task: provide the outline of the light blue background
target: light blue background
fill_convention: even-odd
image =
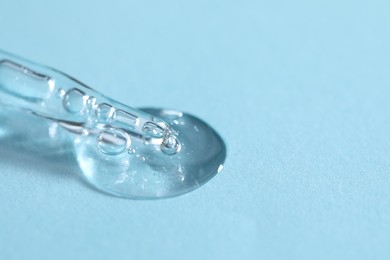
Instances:
[[[215,127],[227,142],[229,151],[225,169],[202,188],[181,197],[156,201],[133,201],[107,196],[86,186],[67,169],[61,169],[67,174],[54,174],[53,169],[27,161],[13,161],[0,165],[0,259],[171,259],[336,259],[390,259],[390,108],[390,6],[388,1],[154,1],[108,1],[104,4],[93,1],[2,1],[0,5],[0,48],[65,71],[98,90],[129,105],[177,108],[199,116]]]

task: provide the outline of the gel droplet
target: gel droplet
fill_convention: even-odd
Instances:
[[[99,105],[96,111],[96,116],[99,122],[105,122],[109,123],[110,122],[114,119],[116,114],[115,109],[115,108],[108,104],[104,103]]]
[[[131,143],[131,141],[128,135],[124,132],[120,130],[116,129],[106,129],[108,130],[104,130],[98,135],[97,140],[97,146],[100,152],[101,152],[108,155],[116,155],[120,154],[124,152],[130,147]]]
[[[87,101],[89,97],[85,95],[86,94],[78,89],[75,88],[70,90],[65,94],[63,101],[64,108],[70,113],[75,114],[83,114],[85,110],[87,102]]]
[[[104,147],[96,148],[96,144],[90,140],[96,140],[96,136],[91,135],[81,138],[81,143],[74,143],[78,162],[87,181],[99,189],[111,194],[122,197],[141,199],[150,199],[171,197],[192,191],[207,182],[219,172],[226,158],[226,147],[221,137],[208,124],[196,117],[179,111],[175,113],[162,109],[145,109],[143,111],[167,122],[173,116],[179,123],[170,122],[170,126],[174,132],[164,132],[163,138],[148,139],[149,145],[143,144],[146,140],[138,136],[129,135],[131,139],[131,145],[126,149],[125,141],[120,141],[118,145],[108,145],[104,141]],[[112,152],[121,153],[111,157]],[[128,176],[124,180],[123,173]],[[194,130],[196,125],[198,131]]]
[[[148,122],[143,126],[143,130],[144,134],[148,137],[157,138],[162,138],[164,135],[164,129],[160,126],[153,122]]]
[[[170,136],[166,137],[161,145],[161,149],[165,154],[170,155],[176,154],[180,149],[180,143],[176,137],[177,136],[172,135],[168,135]]]

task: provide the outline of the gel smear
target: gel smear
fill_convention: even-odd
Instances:
[[[208,124],[196,117],[181,111],[151,108],[138,110],[109,98],[61,72],[0,51],[0,104],[23,111],[29,116],[47,120],[48,125],[55,125],[62,128],[67,135],[66,141],[73,146],[73,151],[83,176],[92,185],[104,192],[122,197],[137,199],[150,199],[176,196],[198,188],[212,178],[222,169],[226,156],[226,147],[221,137]]]

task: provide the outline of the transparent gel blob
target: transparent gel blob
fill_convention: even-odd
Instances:
[[[198,118],[179,111],[159,109],[136,109],[112,99],[57,70],[46,67],[0,51],[0,103],[6,107],[14,109],[45,123],[38,126],[49,129],[48,139],[44,144],[57,143],[56,147],[65,146],[70,143],[82,173],[86,180],[98,189],[121,197],[147,199],[176,196],[190,191],[204,184],[221,170],[226,156],[226,147],[219,135],[207,124]],[[0,136],[5,135],[5,125],[0,123]],[[25,122],[29,129],[33,126],[25,120],[19,118],[18,122]],[[61,137],[52,133],[62,133]],[[58,141],[64,142],[64,145],[59,145]]]
[[[148,145],[146,140],[133,138],[131,142],[132,149],[125,153],[108,154],[97,147],[101,146],[101,138],[92,133],[84,136],[79,136],[74,143],[76,156],[82,171],[87,181],[100,190],[117,196],[140,199],[162,198],[176,196],[194,190],[208,181],[222,169],[226,154],[226,147],[220,136],[207,124],[198,118],[188,114],[172,110],[154,109],[141,109],[145,112],[165,120],[177,133],[180,144],[174,137],[166,139],[160,148],[168,150],[164,154],[158,149],[153,149],[152,144]],[[126,141],[117,143],[118,150],[125,149]],[[116,146],[116,141],[110,142],[108,139],[107,145]],[[169,154],[170,149],[177,151],[173,154]],[[109,150],[115,150],[112,146]],[[178,150],[177,145],[181,146]]]

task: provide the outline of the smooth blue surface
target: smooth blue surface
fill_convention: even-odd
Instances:
[[[0,259],[171,259],[322,259],[390,259],[390,108],[390,5],[388,1],[212,1],[110,1],[105,4],[83,1],[1,1],[0,6],[0,48],[63,70],[102,92],[133,106],[152,106],[177,108],[199,116],[215,127],[227,141],[229,152],[225,169],[204,187],[181,197],[156,201],[133,201],[107,196],[86,186],[75,176],[73,167],[56,169],[35,163],[34,159],[23,161],[0,161]]]

